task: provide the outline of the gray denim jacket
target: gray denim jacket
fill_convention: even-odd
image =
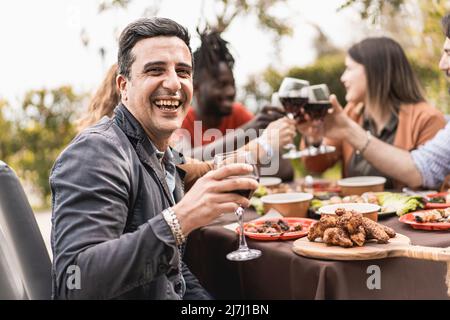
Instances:
[[[53,284],[53,298],[58,299],[180,299],[181,279],[179,269],[179,256],[171,230],[160,213],[174,204],[169,192],[160,162],[157,158],[154,147],[137,121],[123,105],[118,105],[113,119],[105,118],[76,137],[56,160],[50,178],[52,194],[52,228],[51,241],[54,259],[52,268]],[[187,287],[185,298],[201,299],[210,297],[183,263],[182,271]],[[177,167],[174,201],[179,201],[183,195],[183,171]],[[184,158],[173,150],[176,159],[181,163]],[[76,282],[76,274],[80,275],[80,288]]]

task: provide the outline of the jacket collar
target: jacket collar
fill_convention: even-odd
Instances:
[[[115,122],[121,129],[129,139],[135,149],[144,152],[149,157],[156,156],[157,149],[148,137],[142,127],[136,119],[127,108],[126,106],[119,102],[119,105],[115,108],[114,112],[115,116]],[[185,161],[183,154],[177,151],[170,147],[170,150],[173,156],[172,160],[174,161],[175,165],[183,164]]]
[[[155,146],[148,137],[140,124],[127,108],[126,106],[120,103],[114,110],[114,121],[118,127],[122,130],[129,140],[136,152],[141,162],[150,167],[150,169],[154,171],[163,187],[163,188],[169,199],[172,198],[168,189],[164,174],[162,170],[160,161],[157,156],[157,150]],[[186,173],[177,166],[186,162],[183,155],[170,147],[170,157],[176,166],[179,177],[177,180],[175,191],[176,202],[178,197],[182,195],[182,190],[179,190]]]

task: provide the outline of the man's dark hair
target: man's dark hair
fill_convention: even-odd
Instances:
[[[447,14],[447,15],[443,17],[441,21],[443,29],[444,32],[447,38],[450,38],[450,14]]]
[[[220,33],[214,30],[209,30],[205,29],[202,33],[197,30],[201,39],[201,45],[194,53],[194,87],[198,83],[203,72],[204,72],[215,78],[219,73],[219,63],[222,62],[226,63],[230,70],[233,70],[235,60],[227,48],[228,42],[221,38]]]
[[[135,60],[135,56],[133,55],[132,50],[136,43],[143,39],[161,36],[174,36],[180,38],[187,46],[192,56],[192,52],[190,46],[190,35],[186,28],[172,20],[165,18],[154,17],[152,18],[143,18],[135,21],[128,25],[122,32],[119,39],[118,64],[120,74],[128,78],[130,75],[131,67]]]

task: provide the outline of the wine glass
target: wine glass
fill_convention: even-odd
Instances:
[[[307,154],[311,156],[333,152],[337,149],[334,147],[323,144],[324,127],[323,122],[325,117],[332,106],[329,100],[330,93],[327,84],[317,84],[309,87],[309,94],[308,101],[303,108],[305,117],[311,124],[304,135]]]
[[[256,249],[249,249],[247,245],[244,233],[243,219],[244,209],[241,205],[235,212],[239,225],[239,246],[237,250],[226,255],[227,259],[234,261],[243,261],[255,259],[261,256],[261,251]],[[243,177],[254,179],[258,181],[259,177],[257,166],[250,152],[246,151],[236,151],[222,154],[216,154],[214,158],[214,166],[216,169],[234,163],[241,163],[250,164],[253,168],[253,172]],[[254,192],[254,190],[241,190],[243,189],[231,191],[249,199],[250,199]],[[239,177],[229,177],[228,179],[234,179]]]
[[[291,119],[296,119],[299,124],[305,122],[305,119],[303,115],[303,108],[308,101],[309,93],[308,86],[309,88],[309,82],[305,80],[288,77],[285,77],[282,82],[280,87],[278,91],[278,97],[284,108],[287,113],[287,117]],[[298,150],[295,145],[291,143],[286,145],[285,148],[289,150],[287,153],[283,154],[283,159],[294,159],[302,157],[302,152]]]
[[[271,96],[271,106],[276,107],[280,109],[283,109],[283,105],[282,105],[279,97],[278,92],[274,92]]]

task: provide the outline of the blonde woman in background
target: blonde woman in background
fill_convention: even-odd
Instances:
[[[104,115],[111,117],[113,116],[113,111],[120,101],[120,97],[116,83],[117,71],[118,67],[117,64],[113,64],[109,69],[104,79],[89,103],[88,109],[86,113],[77,123],[78,132],[80,132],[84,129],[94,124],[101,119]]]

